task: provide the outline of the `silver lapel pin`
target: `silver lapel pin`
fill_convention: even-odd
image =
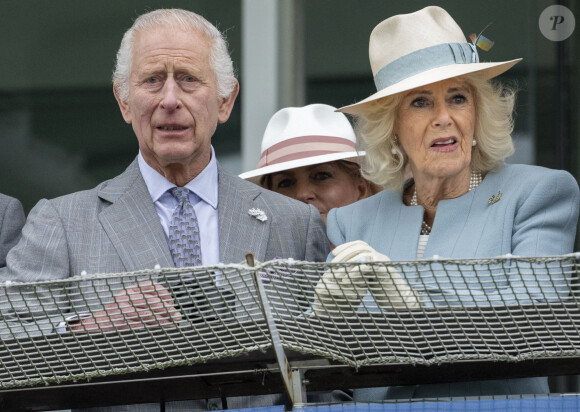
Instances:
[[[264,211],[258,208],[250,208],[248,212],[250,216],[252,216],[259,220],[259,221],[263,222],[267,220],[267,217]]]

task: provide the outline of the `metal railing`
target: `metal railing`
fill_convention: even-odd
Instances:
[[[6,280],[0,284],[0,400],[11,393],[123,379],[170,377],[246,374],[261,367],[261,373],[278,373],[293,402],[304,400],[304,389],[323,389],[333,384],[347,387],[384,385],[389,379],[359,379],[359,383],[337,380],[315,384],[316,376],[324,380],[324,371],[335,367],[354,375],[371,369],[375,375],[405,367],[403,383],[421,382],[425,369],[444,368],[457,378],[472,362],[492,362],[497,366],[485,376],[501,378],[507,369],[496,365],[529,365],[519,369],[519,374],[529,376],[561,370],[564,362],[569,366],[565,373],[580,373],[580,303],[577,281],[580,271],[580,254],[540,258],[501,257],[492,259],[464,260],[437,259],[403,262],[320,263],[278,260],[250,266],[245,264],[88,275],[48,282],[17,283]],[[546,362],[559,368],[537,368]],[[264,391],[257,382],[255,394]]]

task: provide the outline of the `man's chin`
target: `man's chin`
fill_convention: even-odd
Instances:
[[[172,147],[168,148],[161,148],[155,151],[155,157],[160,165],[167,166],[174,164],[189,165],[199,161],[204,157],[203,154],[204,151],[200,148],[195,149],[189,148],[181,148]]]
[[[142,152],[143,158],[147,164],[163,175],[165,175],[164,169],[187,167],[194,163],[195,163],[195,157],[191,153],[187,155],[183,153],[162,151],[151,152],[147,154]]]
[[[160,166],[166,167],[172,165],[176,165],[181,164],[183,165],[191,163],[193,156],[188,156],[182,155],[178,153],[166,153],[160,152],[162,153],[156,153],[155,158],[157,162]]]

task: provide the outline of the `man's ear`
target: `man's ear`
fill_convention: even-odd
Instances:
[[[218,119],[218,123],[224,123],[228,120],[239,92],[239,84],[237,80],[236,81],[235,86],[230,95],[224,98],[220,98],[219,107]]]
[[[132,122],[132,118],[131,113],[130,106],[120,98],[116,85],[113,85],[113,90],[115,98],[120,108],[122,115],[124,119],[127,124],[131,124]]]

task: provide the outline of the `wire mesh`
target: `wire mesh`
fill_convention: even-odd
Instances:
[[[580,309],[576,284],[579,273],[580,254],[546,258],[522,258],[508,257],[474,260],[429,260],[402,262],[319,263],[279,260],[263,263],[252,268],[245,265],[221,265],[209,267],[151,270],[127,273],[80,276],[58,281],[29,283],[4,282],[0,284],[0,389],[50,384],[194,364],[266,349],[273,346],[266,321],[275,322],[283,349],[319,356],[353,367],[374,364],[417,364],[428,365],[478,359],[513,361],[550,357],[578,356],[580,349]],[[266,292],[266,302],[260,300],[255,281],[261,282]],[[272,319],[264,319],[263,303],[269,305]]]

